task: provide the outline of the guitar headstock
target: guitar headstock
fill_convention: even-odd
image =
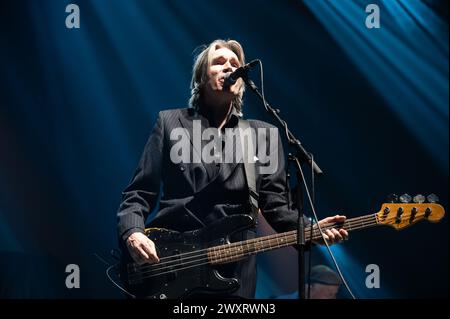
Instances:
[[[391,202],[383,204],[380,211],[376,215],[377,223],[391,226],[398,230],[405,228],[421,220],[427,220],[435,223],[440,221],[445,216],[445,211],[443,207],[437,203],[438,199],[436,195],[432,194],[427,196],[427,199],[422,195],[417,195],[413,198],[407,194],[398,197],[395,195],[390,195],[390,200]]]

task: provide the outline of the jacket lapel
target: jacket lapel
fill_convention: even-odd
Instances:
[[[213,173],[211,165],[215,164],[206,164],[202,159],[202,151],[208,142],[207,140],[203,140],[202,137],[203,132],[208,126],[208,122],[206,118],[193,112],[192,113],[188,110],[185,111],[187,112],[183,112],[179,119],[182,126],[187,130],[192,148],[191,159],[193,163],[201,164],[205,169],[208,175],[208,180],[210,180]],[[203,185],[199,188],[201,189],[207,185]]]
[[[208,128],[209,124],[206,118],[188,110],[184,111],[179,118],[181,125],[187,130],[192,147],[192,154],[191,158],[194,163],[201,163],[204,167],[208,175],[208,182],[198,187],[194,186],[196,193],[200,192],[210,185],[217,183],[222,183],[226,181],[234,171],[238,165],[236,161],[236,155],[237,147],[241,147],[239,132],[234,141],[233,146],[233,160],[230,164],[225,162],[225,154],[222,154],[222,163],[220,163],[220,168],[218,173],[211,179],[214,173],[215,167],[215,163],[207,164],[202,159],[202,151],[204,148],[210,141],[202,139],[202,134],[205,129]],[[226,148],[222,150],[225,152]]]

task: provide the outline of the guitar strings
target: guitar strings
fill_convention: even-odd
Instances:
[[[158,276],[191,268],[211,263],[209,258],[202,258],[185,263],[183,263],[182,267],[175,269],[159,272],[153,274],[149,274],[153,271],[146,271],[139,274],[134,274],[129,276],[130,280],[133,276],[133,279],[143,280],[152,277]],[[226,257],[222,257],[223,260],[219,259],[219,263],[222,261],[222,263],[230,262],[252,255],[255,251],[250,252],[250,251],[237,258],[236,256]],[[289,236],[293,237],[292,244],[296,241],[297,238],[295,234]],[[271,249],[271,247],[266,247],[258,252],[263,252]],[[367,225],[367,227],[379,225],[376,223],[371,223],[371,225]],[[190,263],[195,263],[188,266],[183,266],[186,264],[192,264]],[[144,273],[144,276],[140,275]]]
[[[237,260],[248,255],[255,253],[254,249],[249,251],[242,255],[238,257],[237,255],[230,254],[227,256],[216,258],[216,262],[220,263],[221,261],[230,262],[233,260]],[[202,254],[201,258],[187,262],[182,265],[194,263],[198,261],[209,260],[205,263],[209,263],[211,262],[208,257],[204,258],[206,254]],[[202,264],[195,265],[175,269],[161,273],[156,272],[153,276],[176,271],[200,265]],[[271,250],[273,246],[270,246],[260,250],[260,252]],[[146,272],[141,272],[144,274],[154,272],[161,269],[153,269]],[[367,227],[377,225],[377,223],[371,223],[366,225]],[[296,238],[296,234],[292,234],[288,236],[293,238],[295,240]],[[220,250],[230,250],[229,247],[225,247]],[[316,236],[312,239],[320,239],[320,237]],[[290,245],[295,243],[295,241],[292,241],[293,242],[288,244]],[[264,241],[271,240],[269,239],[265,239]],[[292,239],[288,240],[289,243]],[[156,265],[158,264],[154,264],[154,266]],[[263,243],[263,241],[260,242]],[[140,274],[135,274],[138,275]]]
[[[179,259],[188,260],[186,259],[195,258],[198,254],[202,255],[209,250],[212,249],[216,252],[225,249],[229,249],[243,245],[242,242],[236,242],[230,244],[222,245],[189,252],[165,257],[161,258],[159,263],[152,264],[148,264],[135,267],[143,270],[146,268],[157,266],[164,266],[171,262],[171,261],[167,259],[176,259],[173,261],[179,262]],[[351,219],[342,224],[328,223],[320,226],[326,230],[334,228],[346,228],[350,229],[351,227],[362,223],[364,227],[363,219],[370,219],[369,223],[375,218],[374,215],[368,215],[364,216]],[[269,236],[263,239],[259,238],[254,238],[246,241],[247,245],[268,240],[275,240],[279,234],[274,234],[276,235]],[[321,234],[316,223],[313,227],[313,237]],[[279,240],[286,236],[290,236],[292,234],[296,234],[296,230],[292,230],[294,231],[287,232],[282,236],[278,237]],[[305,229],[305,233],[309,236],[311,232],[309,227]],[[220,247],[222,248],[215,248]]]
[[[324,223],[321,227],[326,229],[330,229],[334,227],[341,228],[350,228],[356,224],[361,223],[363,219],[375,219],[374,215],[367,215],[359,217],[350,219],[341,224],[331,223]],[[191,254],[195,254],[202,251],[206,251],[212,247],[210,247],[203,249],[179,254],[160,258],[160,262],[157,264],[161,264],[161,261],[165,261],[169,259],[179,259],[180,256],[190,255]],[[320,232],[316,223],[313,227],[313,234]],[[305,230],[305,234],[309,235],[311,232],[311,227],[307,227]],[[260,238],[247,239],[248,243],[258,241]],[[239,242],[235,243],[227,244],[226,248],[230,248],[234,245],[239,245]],[[271,239],[275,239],[276,235],[282,235],[283,233],[272,235]],[[284,233],[287,235],[291,233],[296,232],[295,230]],[[146,265],[138,267],[144,267],[148,265]],[[219,245],[215,247],[220,247]],[[182,258],[185,259],[185,257]]]
[[[194,267],[200,266],[205,264],[209,264],[210,262],[209,258],[205,259],[203,257],[202,259],[194,260],[185,264],[190,264],[194,262],[200,262],[200,263],[187,266],[175,269],[158,273],[152,274],[148,276],[139,276],[137,273],[136,275],[141,278],[138,279],[144,279],[161,275],[173,272],[175,272],[183,270]],[[254,252],[255,251],[250,251],[246,253],[237,258],[237,256],[224,257],[220,257],[219,260],[219,264],[222,260],[222,263],[230,262],[234,260],[238,260],[242,258],[253,254]],[[263,251],[271,250],[272,247],[267,247],[265,248],[260,250],[260,252],[265,252]],[[289,235],[289,237],[293,237],[293,241],[292,244],[295,242],[296,238],[296,234],[291,234],[293,235]],[[367,224],[367,227],[379,225],[376,222],[375,223]],[[143,274],[147,274],[152,272],[150,271],[146,271],[148,272],[143,272]],[[206,262],[202,262],[205,261],[206,260]]]
[[[198,250],[196,256],[192,256],[188,259],[198,258],[187,262],[183,262],[183,264],[177,266],[184,266],[179,268],[161,272],[158,271],[168,267],[167,264],[173,263],[178,265],[178,261],[174,262],[166,262],[162,264],[160,263],[150,265],[141,268],[141,272],[129,275],[129,278],[134,277],[140,277],[140,279],[151,277],[168,273],[182,270],[202,265],[207,263],[211,263],[211,261],[207,254],[205,253],[198,254]],[[217,260],[212,260],[220,263],[229,261],[238,260],[249,255],[251,255],[256,252],[254,250],[250,250],[238,256],[231,254],[223,257],[219,255],[219,258],[212,256]],[[287,242],[294,241],[288,245],[294,244],[297,236],[294,232],[292,234],[284,236],[291,238],[289,239],[285,238]],[[225,247],[221,248],[213,253],[220,253],[225,250],[229,250],[233,248],[230,244]],[[377,225],[376,221],[365,223],[364,227],[368,227]],[[313,240],[319,240],[322,236],[317,232],[313,236]],[[262,244],[275,238],[268,238],[259,241]],[[274,246],[270,246],[260,250],[262,252],[267,250],[271,250]],[[156,273],[154,273],[149,276],[140,276],[143,274],[149,274],[156,271]],[[204,261],[207,260],[207,262],[203,263],[190,265],[190,264]],[[146,270],[149,268],[153,268],[154,269]],[[394,217],[389,219],[395,219]],[[161,266],[166,265],[163,267]]]
[[[197,250],[197,251],[171,256],[172,257],[178,258],[177,260],[161,262],[153,264],[144,265],[137,267],[143,272],[150,267],[152,271],[158,270],[166,267],[170,264],[179,264],[179,256],[189,254],[193,256],[183,257],[183,261],[194,258],[199,257],[204,257],[207,251],[212,248],[206,248],[208,249]],[[230,250],[236,247],[243,246],[239,243],[233,243],[228,245],[216,246],[220,248],[211,247],[213,248],[212,254],[217,253],[221,253],[225,250]],[[277,239],[273,237],[263,238],[265,239],[256,238],[249,240],[247,246],[251,244],[256,243],[263,244],[271,240]],[[316,228],[313,232],[313,240],[321,239],[320,231]],[[292,236],[297,236],[296,231],[286,232],[283,237]],[[372,223],[376,224],[376,221],[370,221],[366,223],[362,223],[363,227],[372,225]],[[356,223],[356,221],[343,226],[349,226],[346,228],[350,228],[361,222]],[[329,228],[325,227],[325,230],[332,228],[337,225],[332,224]]]
[[[195,264],[185,267],[183,267],[159,273],[157,272],[149,276],[143,277],[141,275],[141,279],[143,279],[164,274],[202,265],[205,264],[212,263],[209,257],[203,253],[199,255],[190,257],[202,257],[185,263],[184,262],[182,266],[200,261],[208,260],[205,263]],[[242,258],[255,253],[254,249],[249,251],[242,254],[238,257],[237,255],[230,254],[224,257],[220,256],[215,261],[218,263],[225,263],[238,260]],[[132,278],[134,274],[136,276],[140,276],[140,274],[146,274],[163,269],[160,267],[139,273],[133,274],[128,277]],[[373,221],[364,225],[364,227],[368,227],[378,225],[377,221]],[[230,244],[225,247],[221,247],[218,251],[231,250]],[[259,252],[270,250],[274,247],[270,246],[259,250]],[[316,233],[314,237],[313,235],[313,240],[321,239],[321,235]],[[259,240],[261,244],[269,240],[273,240],[275,238],[267,238],[263,240]],[[294,240],[298,237],[293,233],[284,237],[293,237]],[[154,264],[148,266],[160,266],[160,264]],[[391,220],[397,217],[393,217],[385,220]],[[287,245],[291,245],[295,243],[295,241],[292,242]],[[289,243],[292,239],[288,240]]]

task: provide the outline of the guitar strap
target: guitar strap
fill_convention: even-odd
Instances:
[[[248,120],[239,119],[238,125],[239,129],[240,142],[242,150],[244,168],[248,190],[249,190],[249,203],[251,207],[251,214],[256,226],[258,219],[258,211],[259,209],[258,204],[259,196],[256,190],[256,175],[255,154],[255,150],[253,142],[252,131],[249,124]],[[247,140],[247,148],[245,143],[243,131],[244,133],[245,131],[249,132]],[[256,141],[256,135],[255,138]]]

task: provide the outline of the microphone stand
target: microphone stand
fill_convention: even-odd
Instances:
[[[299,273],[298,277],[299,281],[299,299],[305,299],[305,252],[306,248],[305,237],[304,213],[303,200],[303,191],[302,186],[304,179],[304,177],[301,165],[305,163],[310,165],[316,175],[323,175],[323,172],[302,145],[299,140],[292,133],[289,129],[287,123],[279,116],[280,110],[274,108],[267,103],[252,80],[249,79],[248,76],[241,76],[245,83],[260,99],[262,101],[267,112],[274,117],[277,122],[284,128],[289,145],[295,149],[295,155],[289,154],[288,160],[295,162],[297,183],[298,183],[297,187],[296,206],[298,210],[297,237],[298,253],[298,261]]]

